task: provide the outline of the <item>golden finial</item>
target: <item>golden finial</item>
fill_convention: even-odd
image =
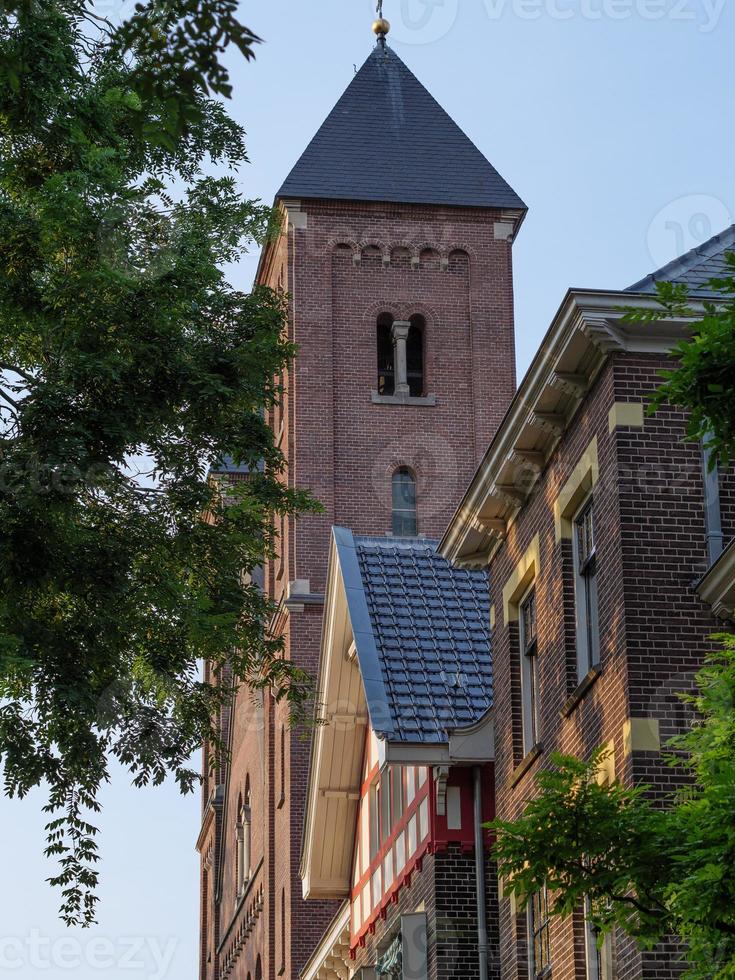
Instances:
[[[383,0],[378,0],[377,7],[378,19],[373,23],[372,28],[373,32],[377,35],[380,43],[385,46],[386,35],[389,33],[391,26],[389,21],[383,17]]]

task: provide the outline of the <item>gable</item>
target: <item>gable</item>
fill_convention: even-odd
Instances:
[[[358,808],[368,717],[365,691],[354,651],[353,635],[341,571],[332,553],[330,558],[320,663],[316,694],[318,723],[313,737],[302,849],[301,873],[304,898],[344,899],[350,892],[355,823]]]

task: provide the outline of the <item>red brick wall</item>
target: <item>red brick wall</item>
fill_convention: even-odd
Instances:
[[[290,580],[309,580],[312,593],[323,593],[331,527],[339,523],[361,534],[386,534],[391,528],[390,491],[392,471],[405,464],[417,474],[419,534],[441,535],[510,401],[515,388],[511,244],[494,236],[500,212],[311,201],[301,203],[308,227],[288,230],[265,251],[259,280],[291,294],[289,336],[299,347],[299,356],[284,380],[287,397],[270,420],[290,465],[286,477],[291,485],[313,490],[325,513],[285,522],[279,557],[265,569],[266,590],[279,602]],[[250,889],[239,907],[234,896],[234,834],[238,793],[250,773],[253,815],[253,867],[262,860],[263,907],[254,926],[226,964],[234,980],[255,976],[256,957],[261,956],[264,978],[294,977],[313,951],[337,908],[331,903],[303,902],[298,872],[310,742],[287,730],[285,749],[284,799],[281,805],[280,730],[286,723],[283,709],[266,696],[263,717],[244,691],[237,700],[232,736],[233,758],[225,779],[221,904],[210,910],[224,937],[244,933]],[[383,310],[403,319],[420,312],[426,319],[426,387],[436,398],[436,406],[372,404],[371,392],[377,388],[376,319]],[[310,605],[282,617],[287,655],[314,674],[318,664],[322,606]],[[287,911],[286,956],[282,963],[281,892],[285,893]],[[223,940],[220,958],[228,956],[228,940]]]
[[[555,452],[529,502],[519,514],[491,565],[491,590],[497,618],[493,638],[496,726],[496,804],[499,817],[513,820],[535,790],[534,775],[554,751],[586,756],[599,744],[613,742],[617,778],[654,783],[660,793],[672,788],[674,776],[657,753],[624,753],[622,731],[627,717],[657,717],[663,740],[686,725],[686,714],[675,694],[691,685],[693,674],[710,645],[707,638],[718,625],[693,591],[693,582],[706,568],[702,473],[698,446],[683,442],[685,419],[680,413],[664,409],[640,428],[619,428],[610,434],[607,414],[615,401],[642,401],[652,389],[666,361],[657,358],[616,355],[607,364]],[[553,503],[595,435],[598,443],[599,479],[594,491],[597,540],[602,674],[567,718],[559,713],[576,685],[574,598],[570,542],[555,542]],[[521,776],[518,628],[504,622],[502,589],[537,533],[540,539],[540,570],[537,580],[539,691],[541,757]],[[667,944],[650,954],[641,954],[629,940],[616,938],[618,980],[646,977],[668,980],[680,974],[676,947]],[[581,914],[573,920],[551,922],[553,975],[558,980],[584,977],[584,928]],[[509,898],[501,900],[501,959],[503,980],[526,980],[525,915],[513,916]]]
[[[298,577],[310,577],[313,591],[322,590],[329,533],[333,524],[348,526],[356,533],[382,534],[391,530],[390,476],[399,465],[409,465],[417,474],[419,534],[440,536],[515,391],[511,251],[508,242],[494,239],[494,223],[500,215],[489,212],[308,202],[308,228],[293,232],[291,259],[301,274],[291,286],[293,297],[292,338],[300,347],[290,391],[290,424],[297,437],[291,445],[291,478],[298,484],[311,487],[326,509],[323,515],[299,520],[294,541],[294,564]],[[437,396],[436,407],[374,405],[370,397],[376,386],[375,320],[384,310],[402,318],[421,312],[426,318],[426,389]],[[437,258],[418,248],[418,267],[400,250],[406,241],[444,251],[450,267],[443,271]],[[372,241],[377,250],[355,263],[352,249]],[[391,254],[390,265],[383,265],[381,254]]]

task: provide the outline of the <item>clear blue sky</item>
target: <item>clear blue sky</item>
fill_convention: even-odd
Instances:
[[[519,374],[524,371],[568,286],[622,288],[735,220],[735,148],[732,124],[732,49],[735,31],[735,9],[721,0],[385,0],[385,14],[393,23],[392,42],[405,61],[526,201],[530,210],[515,250]],[[20,803],[0,800],[4,870],[0,906],[0,974],[31,980],[119,980],[196,980],[198,869],[194,848],[199,818],[198,800],[181,800],[173,787],[135,792],[117,772],[102,814],[103,884],[99,926],[87,935],[67,934],[55,919],[56,897],[46,887],[39,797]],[[254,64],[236,66],[233,113],[248,129],[251,166],[240,176],[247,195],[269,200],[372,46],[373,0],[270,0],[243,5],[244,20],[266,40]],[[257,258],[252,255],[234,275],[238,286],[249,287]],[[118,0],[100,0],[100,10],[119,17]]]

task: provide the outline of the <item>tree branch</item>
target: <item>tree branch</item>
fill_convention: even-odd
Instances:
[[[34,383],[37,380],[23,370],[14,365],[0,362],[0,369],[11,371],[17,374],[30,384]]]
[[[4,399],[13,409],[16,415],[17,415],[20,405],[13,399],[0,387],[0,397]]]
[[[663,906],[656,909],[649,908],[639,901],[631,896],[623,896],[617,895],[611,892],[609,897],[614,901],[629,904],[643,914],[648,916],[655,917],[660,916],[667,911]]]

